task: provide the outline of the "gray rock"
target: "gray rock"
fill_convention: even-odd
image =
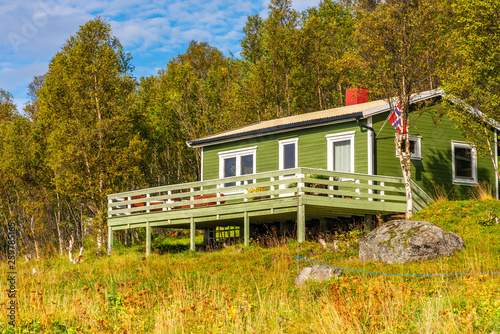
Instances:
[[[328,280],[335,276],[335,277],[339,277],[343,274],[342,270],[330,267],[323,265],[314,265],[316,266],[308,267],[304,268],[296,278],[295,281],[295,286],[299,286],[303,285],[306,281],[311,280],[321,281]]]
[[[462,249],[466,247],[461,237],[451,232],[445,230],[429,222],[424,221],[396,220],[387,223],[379,227],[360,240],[359,247],[359,258],[364,261],[374,260],[389,263],[401,263],[427,260],[450,256]]]

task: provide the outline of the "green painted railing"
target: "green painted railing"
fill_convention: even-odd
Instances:
[[[230,204],[259,201],[277,199],[294,196],[317,196],[364,201],[371,201],[370,205],[378,205],[374,202],[406,203],[403,178],[334,172],[319,169],[303,168],[298,168],[280,171],[275,171],[228,178],[150,188],[108,195],[108,218],[134,214],[152,214],[160,212],[184,210],[214,205],[225,206]],[[416,184],[411,184],[415,191],[415,210],[419,210],[427,204],[430,199]],[[345,202],[344,207],[348,207],[350,202]]]

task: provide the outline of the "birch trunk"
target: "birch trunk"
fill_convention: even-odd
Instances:
[[[494,152],[492,148],[491,141],[490,142],[488,131],[484,122],[483,123],[483,129],[487,143],[488,148],[490,157],[492,161],[494,168],[498,178],[500,179],[500,173],[498,167],[497,161],[495,161],[495,157]],[[497,147],[494,148],[497,149]]]
[[[395,141],[396,148],[397,146],[398,155],[403,176],[404,183],[406,196],[406,209],[405,218],[410,219],[413,214],[413,202],[411,184],[411,156],[409,139],[409,135],[405,135],[405,154],[403,155],[401,148],[401,144],[403,141],[403,134],[397,134]]]
[[[63,238],[62,236],[60,222],[61,224],[61,212],[60,197],[58,192],[56,192],[57,204],[57,211],[55,215],[56,223],[58,238],[60,255],[63,255],[64,251],[63,246]]]
[[[34,223],[34,214],[32,214],[31,217],[31,230],[33,235],[35,251],[35,255],[37,259],[40,259],[40,254],[39,250],[38,243],[36,236],[35,228]]]

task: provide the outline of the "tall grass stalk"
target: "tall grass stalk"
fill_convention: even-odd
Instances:
[[[18,330],[9,329],[4,314],[0,319],[0,333],[65,333],[345,333],[433,333],[500,332],[500,275],[483,275],[419,278],[390,277],[346,272],[342,278],[320,283],[313,282],[300,288],[295,287],[297,245],[293,242],[279,242],[277,247],[264,248],[253,246],[234,245],[215,252],[182,252],[155,254],[146,259],[142,250],[122,248],[119,255],[101,258],[91,255],[78,265],[70,264],[66,258],[36,260],[18,264]],[[300,243],[299,254],[304,257],[337,266],[379,272],[412,274],[433,273],[500,271],[500,226],[479,226],[475,218],[486,210],[498,210],[498,200],[439,203],[420,213],[416,218],[431,220],[461,235],[468,247],[453,257],[423,262],[394,265],[372,262],[363,263],[357,258],[356,245],[350,242],[337,251],[326,249],[314,242]],[[5,293],[1,300],[4,311],[8,300]],[[3,265],[1,275],[5,277],[7,267]],[[301,268],[311,264],[300,263]]]

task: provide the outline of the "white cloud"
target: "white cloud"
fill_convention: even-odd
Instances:
[[[26,88],[34,76],[45,73],[50,60],[70,36],[75,34],[80,26],[97,15],[107,19],[126,51],[131,51],[133,58],[132,62],[136,67],[135,75],[139,77],[154,74],[167,63],[169,59],[184,51],[190,40],[205,41],[226,53],[229,49],[236,54],[240,51],[239,43],[247,16],[257,14],[267,18],[269,0],[254,1],[250,0],[168,0],[123,0],[119,1],[105,0],[24,0],[18,2],[14,1],[0,4],[1,19],[0,26],[0,87],[12,93],[18,102],[26,96]],[[294,0],[294,9],[301,10],[315,5],[320,1]]]

